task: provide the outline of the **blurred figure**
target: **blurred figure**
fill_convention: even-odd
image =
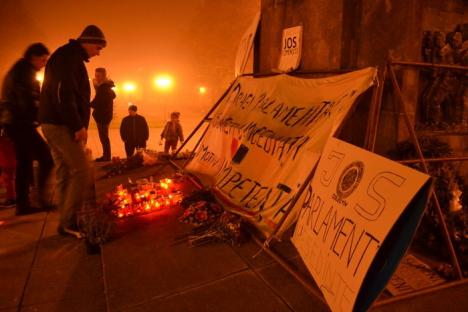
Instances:
[[[169,153],[169,149],[171,149],[173,154],[174,154],[177,148],[177,144],[180,139],[181,144],[184,140],[182,128],[179,121],[180,113],[178,112],[171,112],[171,119],[166,125],[161,135],[161,140],[165,139],[164,151],[167,155]]]
[[[87,131],[90,115],[90,86],[85,64],[92,57],[99,55],[101,50],[107,45],[103,33],[97,26],[91,25],[86,27],[78,38],[59,48],[52,54],[47,64],[40,101],[39,116],[44,134],[51,148],[52,154],[56,167],[58,202],[60,213],[60,223],[57,231],[63,235],[68,234],[80,237],[76,223],[76,214],[82,208],[86,195],[85,191],[89,189],[89,165],[84,148],[87,137]]]
[[[135,149],[142,148],[146,148],[146,142],[149,137],[149,131],[147,123],[144,117],[137,114],[137,106],[131,104],[128,109],[129,115],[124,118],[121,123],[120,130],[121,139],[124,141],[125,149],[127,158],[131,157],[134,153]]]
[[[3,85],[2,94],[3,103],[10,112],[10,120],[4,121],[6,133],[12,140],[16,156],[16,215],[22,215],[37,212],[49,208],[51,203],[47,196],[46,183],[53,166],[53,162],[49,148],[37,130],[38,122],[37,115],[40,91],[40,85],[35,75],[46,65],[49,54],[48,49],[41,43],[35,43],[28,47],[23,58],[16,62],[7,74]],[[34,181],[33,174],[33,160],[38,160],[39,165],[38,190],[38,207],[31,206],[29,198],[30,185]]]
[[[94,99],[90,102],[93,109],[92,115],[97,125],[99,136],[103,151],[102,157],[97,158],[96,161],[110,161],[111,157],[111,149],[109,137],[109,125],[113,116],[113,100],[116,96],[113,90],[114,85],[113,81],[108,79],[105,68],[96,68],[93,82],[96,92]]]

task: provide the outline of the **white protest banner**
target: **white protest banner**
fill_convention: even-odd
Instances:
[[[302,26],[298,26],[289,28],[283,30],[282,43],[281,53],[278,68],[282,72],[289,72],[293,71],[298,68],[301,60],[302,50]]]
[[[238,47],[235,62],[235,76],[237,77],[243,74],[244,69],[248,61],[249,53],[250,55],[253,45],[253,41],[255,37],[260,19],[260,13],[257,13],[254,18],[252,22],[242,37]]]
[[[244,216],[264,233],[269,234],[273,231],[305,179],[317,162],[327,139],[338,128],[359,95],[372,85],[376,71],[373,67],[350,73],[321,79],[303,79],[285,75],[263,78],[244,77],[238,78],[216,110],[210,123],[209,128],[187,169],[196,175],[207,177],[219,200],[223,202],[226,209]],[[284,230],[294,222],[300,207],[298,206],[289,216],[280,232]]]
[[[330,138],[324,150],[313,180],[297,203],[302,207],[292,240],[305,264],[322,292],[332,311],[365,311],[385,286],[410,242],[424,209],[430,184],[429,176],[334,138]]]

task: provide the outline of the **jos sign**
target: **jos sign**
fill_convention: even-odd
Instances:
[[[287,28],[283,30],[281,53],[278,69],[282,72],[289,72],[293,71],[299,67],[300,62],[301,58],[302,44],[302,26],[297,26],[295,27]]]

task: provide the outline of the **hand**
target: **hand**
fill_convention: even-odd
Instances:
[[[84,127],[74,133],[75,139],[77,141],[83,141],[87,140],[87,131]]]

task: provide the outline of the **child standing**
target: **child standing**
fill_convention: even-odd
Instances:
[[[172,112],[171,115],[171,120],[166,124],[164,129],[161,135],[161,140],[165,138],[165,143],[164,150],[165,154],[168,154],[171,147],[173,153],[175,153],[177,147],[178,139],[181,143],[184,141],[182,128],[179,122],[180,112]]]

